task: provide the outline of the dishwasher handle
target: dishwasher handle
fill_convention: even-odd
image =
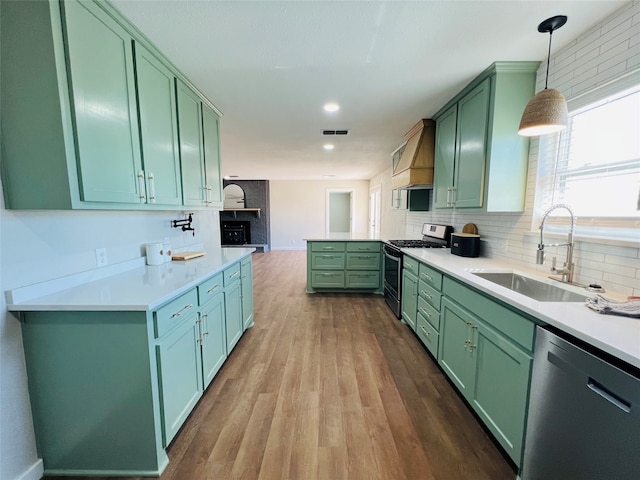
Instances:
[[[595,393],[599,395],[626,413],[630,413],[631,409],[631,404],[627,401],[617,395],[592,378],[588,378],[587,387]]]

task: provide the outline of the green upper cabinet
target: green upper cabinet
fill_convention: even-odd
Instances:
[[[200,99],[196,93],[181,81],[177,80],[176,86],[178,105],[179,135],[182,176],[183,204],[189,206],[201,206],[206,204],[205,186],[206,186],[202,137],[202,125]]]
[[[184,83],[177,79],[176,86],[178,102],[179,133],[182,175],[183,203],[190,206],[222,206],[222,182],[220,168],[219,126],[219,117],[211,108],[202,101],[200,96]]]
[[[177,115],[173,73],[153,55],[141,45],[135,43],[135,54],[138,108],[140,121],[141,145],[145,182],[148,202],[166,205],[182,205],[182,194],[177,125]]]
[[[523,211],[528,161],[528,139],[517,134],[520,118],[529,99],[533,96],[538,62],[496,62],[475,79],[435,115],[436,125],[435,169],[434,176],[434,208],[481,208],[487,211]]]
[[[204,151],[205,177],[206,181],[205,191],[205,195],[207,206],[222,207],[223,203],[220,152],[219,129],[219,116],[209,107],[203,103],[202,108]]]
[[[171,63],[106,1],[51,0],[34,2],[3,2],[0,31],[0,70],[2,77],[1,115],[3,152],[2,179],[6,207],[12,209],[97,209],[178,210],[185,205],[191,208],[222,207],[218,111],[198,93]],[[194,111],[184,113],[184,158],[191,147],[196,149],[197,163],[185,157],[185,166],[181,171],[177,100],[174,78],[187,85],[194,96]],[[184,183],[191,189],[183,196]]]
[[[435,147],[433,200],[435,208],[444,208],[452,206],[451,200],[452,190],[454,183],[454,169],[456,153],[457,104],[453,104],[437,121]]]
[[[145,199],[144,184],[138,182],[138,174],[141,168],[136,107],[132,39],[128,33],[93,3],[64,2],[68,66],[71,78],[72,107],[76,137],[76,146],[79,170],[81,199],[85,201],[129,203],[139,203]]]

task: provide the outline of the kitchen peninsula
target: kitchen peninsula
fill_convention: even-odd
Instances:
[[[221,248],[196,259],[145,267],[143,258],[129,262],[113,275],[93,280],[102,273],[98,270],[14,290],[10,294],[8,309],[19,314],[22,326],[36,438],[47,475],[159,476],[169,463],[165,450],[247,328],[253,324],[252,248]]]

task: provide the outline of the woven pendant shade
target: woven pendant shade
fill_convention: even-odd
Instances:
[[[565,129],[567,125],[568,117],[567,103],[562,94],[557,89],[544,89],[536,94],[528,103],[524,111],[520,124],[518,134],[524,136],[537,136],[555,132]]]
[[[548,83],[551,52],[551,41],[553,32],[564,25],[567,21],[567,17],[563,15],[558,15],[545,20],[538,25],[538,32],[543,33],[549,33],[549,42],[546,73],[544,90],[537,93],[528,103],[522,116],[518,132],[519,135],[529,137],[538,136],[560,131],[566,128],[568,123],[568,112],[566,100],[557,89],[547,89]]]

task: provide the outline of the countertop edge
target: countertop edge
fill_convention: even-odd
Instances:
[[[62,296],[82,287],[73,286],[58,292],[50,293],[21,302],[6,303],[7,310],[13,312],[64,311],[152,311],[183,294],[232,265],[241,261],[255,252],[255,248],[223,248],[219,249],[234,257],[182,283],[177,287],[165,292],[150,300],[142,303],[126,302],[112,304],[106,303],[58,303],[54,301],[56,296]],[[124,275],[143,276],[148,273],[160,272],[168,265],[173,265],[179,268],[201,265],[209,260],[206,255],[192,260],[182,261],[174,261],[170,263],[157,266],[138,265],[110,276],[102,277],[93,281],[94,284],[117,281]],[[50,282],[65,281],[65,276],[64,278],[51,280]],[[8,292],[8,298],[12,292]]]

